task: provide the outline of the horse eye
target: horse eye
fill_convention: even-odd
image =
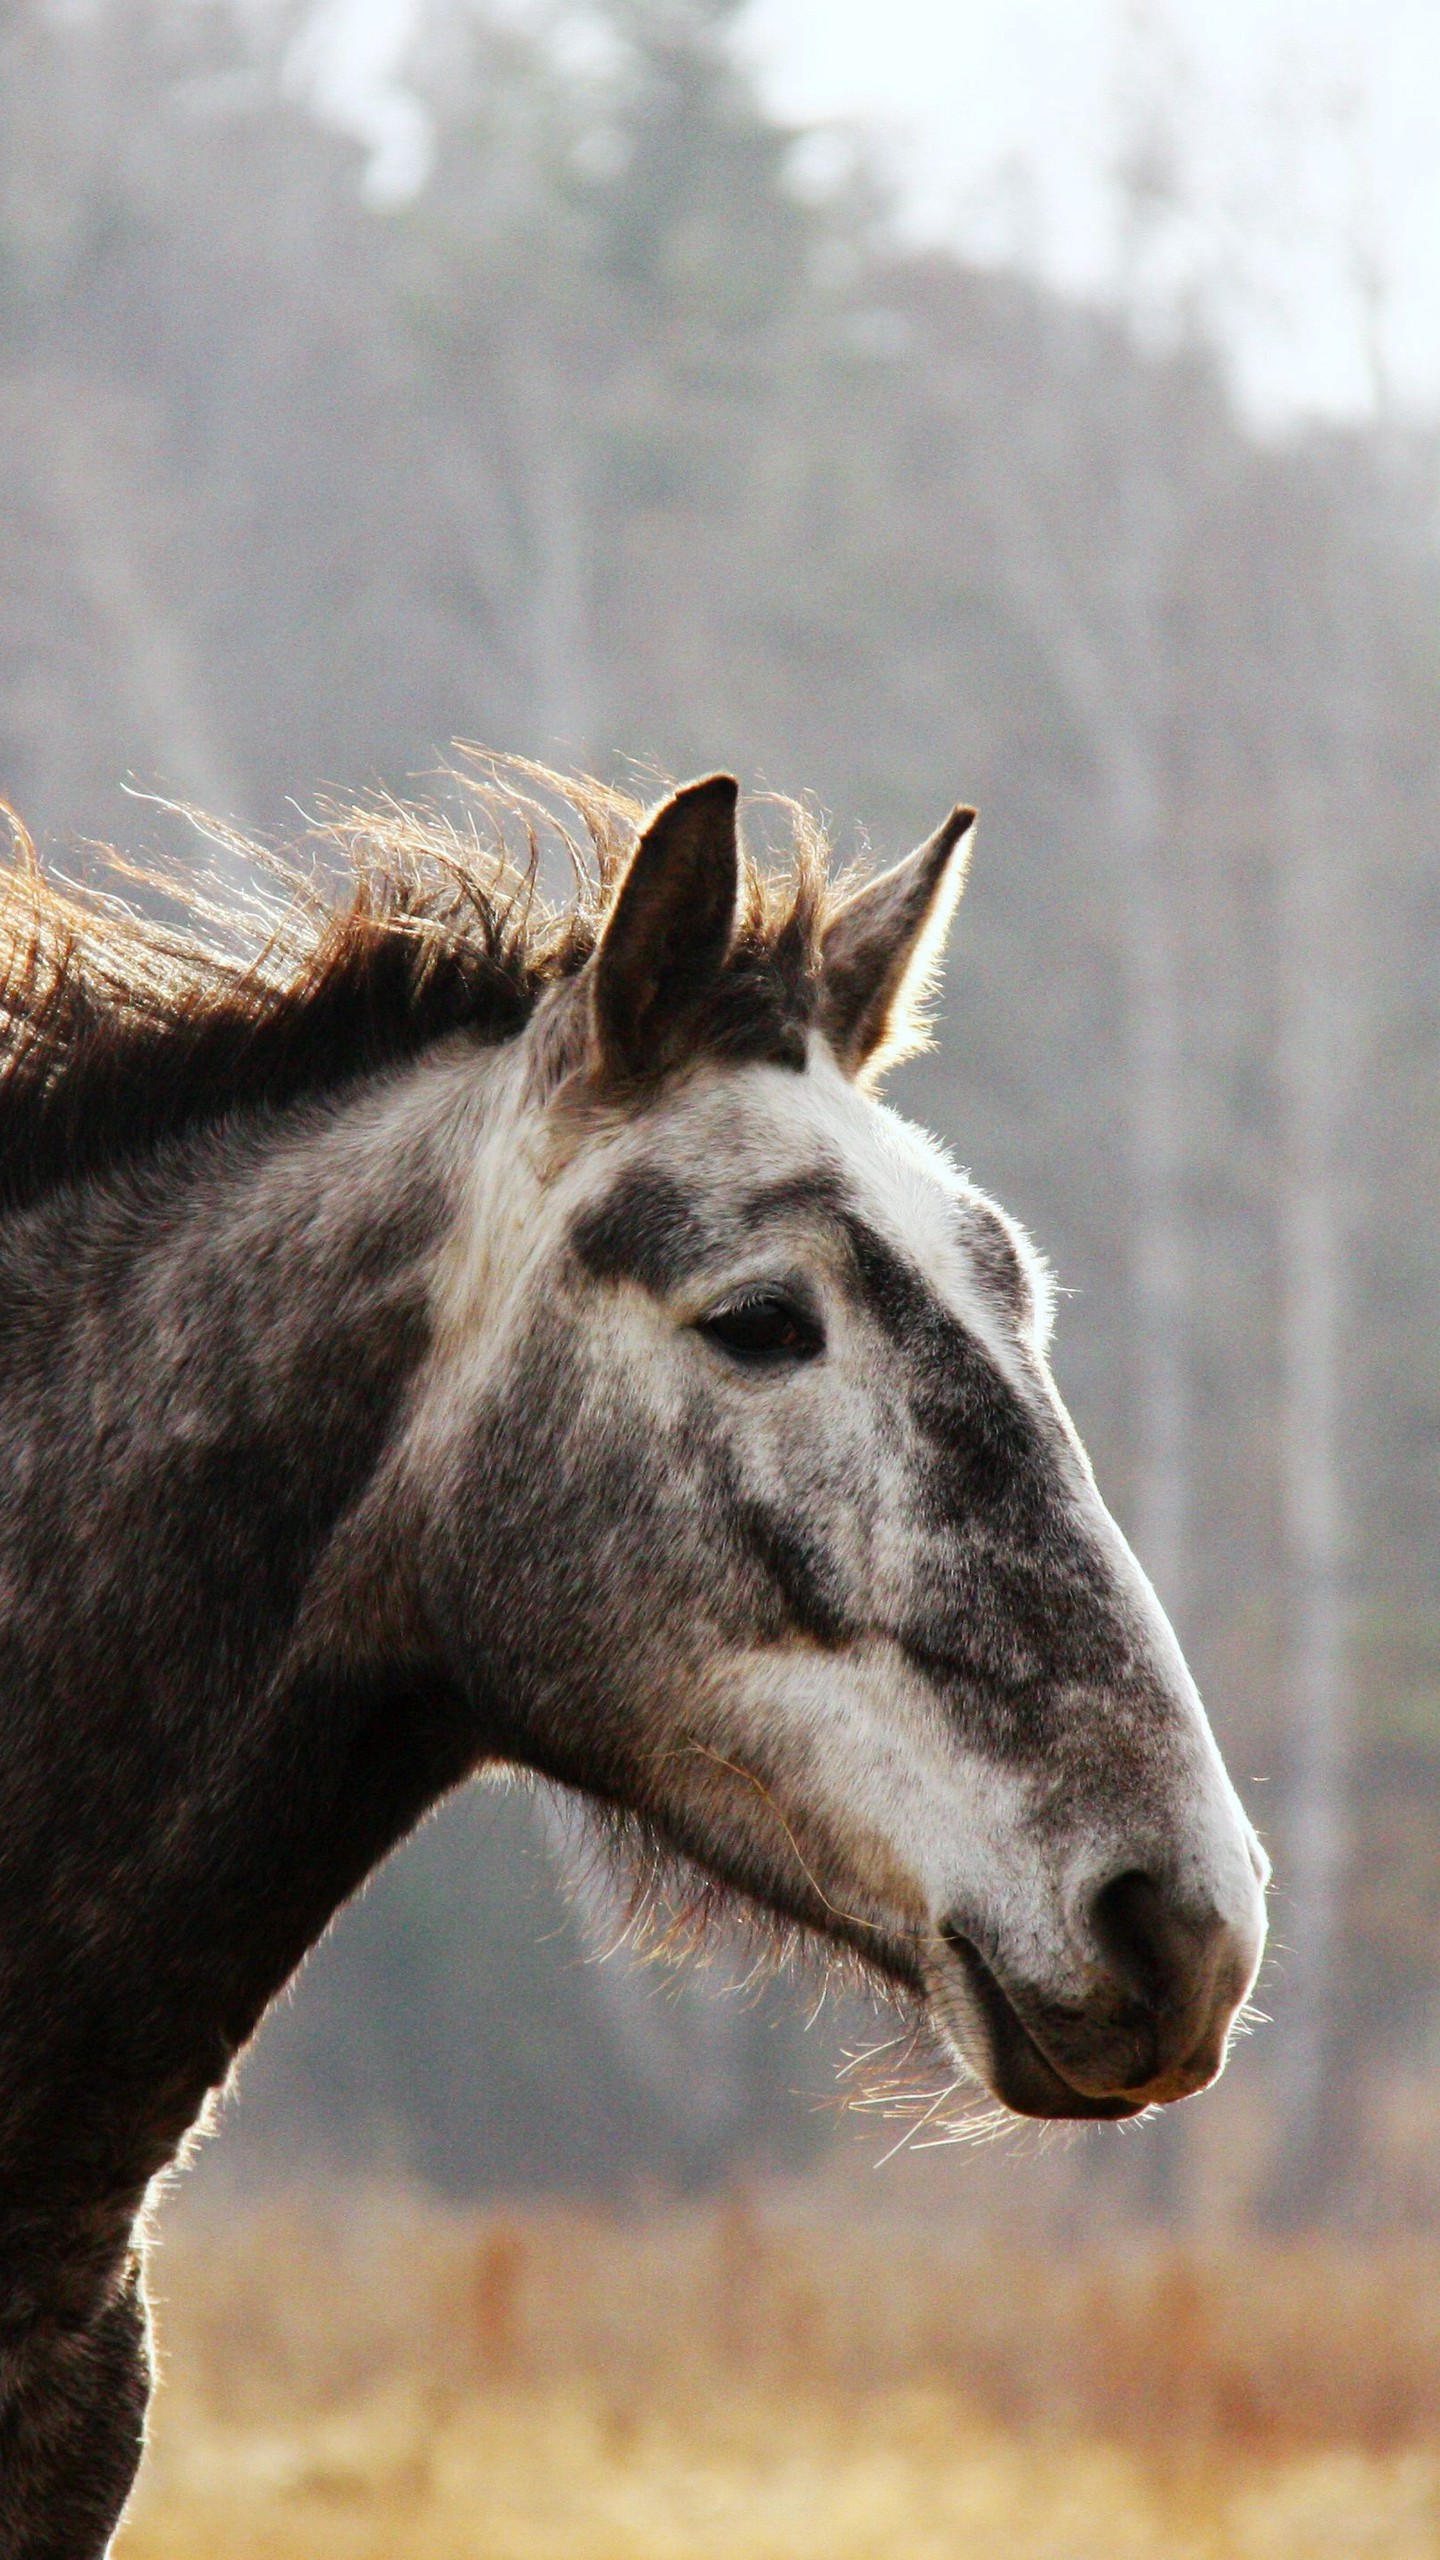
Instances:
[[[824,1331],[811,1311],[784,1292],[768,1289],[737,1298],[700,1320],[697,1329],[737,1361],[755,1367],[781,1366],[813,1359],[824,1350]]]

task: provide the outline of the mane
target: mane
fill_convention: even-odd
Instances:
[[[592,953],[647,812],[638,800],[608,785],[507,758],[452,775],[464,796],[460,816],[389,799],[323,813],[297,844],[275,849],[188,809],[179,813],[248,885],[228,898],[214,880],[175,859],[153,870],[102,850],[93,879],[81,887],[46,876],[23,823],[0,802],[12,830],[12,862],[0,876],[0,1212],[25,1207],[56,1188],[245,1109],[282,1109],[408,1061],[457,1032],[491,1046],[519,1035],[546,989],[574,978]],[[820,934],[833,907],[824,834],[807,808],[777,797],[763,803],[784,859],[778,866],[745,859],[736,937],[699,1038],[714,1054],[789,1056],[814,1011]],[[558,855],[571,877],[570,899],[556,906],[541,893],[541,873]]]

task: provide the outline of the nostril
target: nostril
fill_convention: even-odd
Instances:
[[[1183,2000],[1194,1975],[1197,1953],[1194,1933],[1178,1915],[1161,1885],[1146,1872],[1132,1869],[1113,1878],[1096,1893],[1089,1915],[1094,1937],[1107,1966],[1126,1992],[1154,2009]]]

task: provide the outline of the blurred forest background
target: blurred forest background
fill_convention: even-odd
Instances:
[[[761,103],[724,0],[600,0],[583,41],[468,6],[426,20],[411,79],[435,135],[431,173],[407,202],[375,202],[364,152],[309,111],[285,12],[164,0],[3,0],[0,49],[0,786],[61,868],[77,839],[153,843],[162,823],[125,778],[281,834],[322,786],[429,791],[455,737],[603,771],[737,769],[750,786],[810,792],[833,817],[840,850],[903,851],[961,793],[983,813],[939,1044],[894,1089],[1035,1232],[1064,1283],[1057,1367],[1102,1481],[1180,1626],[1236,1779],[1278,1862],[1269,2013],[1217,2095],[1128,2140],[1104,2130],[1038,2164],[1033,2194],[1066,2211],[1382,2224],[1440,2217],[1440,1238],[1435,1215],[1440,1086],[1440,443],[1377,402],[1367,423],[1257,434],[1194,320],[1156,330],[1129,289],[1179,210],[1162,127],[1140,119],[1115,170],[1126,252],[1108,301],[1081,308],[1022,271],[907,246],[862,158],[818,168]],[[610,1923],[595,1894],[567,1895],[564,1821],[525,1793],[473,1789],[424,1830],[343,1920],[262,2037],[202,2177],[253,2186],[312,2170],[407,2176],[456,2199],[526,2187],[613,2195],[823,2164],[861,2141],[830,2101],[843,2048],[887,2028],[827,2011],[806,2031],[813,1985],[748,1997],[593,1956]],[[947,2199],[992,2192],[995,2170],[953,2153],[927,2167]]]

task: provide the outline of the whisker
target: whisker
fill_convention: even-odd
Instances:
[[[936,2095],[931,2105],[881,2157],[874,2165],[876,2170],[882,2169],[905,2149],[934,2117],[939,2109],[961,2084],[958,2076]]]
[[[843,2079],[853,2072],[863,2068],[906,2040],[902,2032],[873,2046],[863,2048],[850,2056],[837,2071],[836,2079]]]

